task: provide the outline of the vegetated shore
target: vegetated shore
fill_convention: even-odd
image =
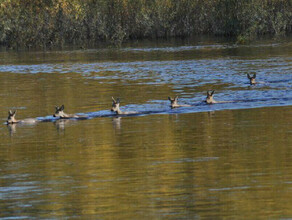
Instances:
[[[1,0],[0,5],[0,45],[8,48],[19,49],[41,48],[45,49],[67,45],[93,45],[102,41],[114,45],[119,45],[126,41],[136,39],[148,39],[197,36],[205,34],[217,36],[231,36],[236,38],[238,43],[245,43],[264,35],[269,35],[275,37],[289,35],[292,31],[292,0],[178,0],[52,0]]]

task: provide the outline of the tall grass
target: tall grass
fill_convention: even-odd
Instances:
[[[184,37],[202,34],[236,36],[241,43],[262,35],[281,36],[292,32],[292,0],[0,0],[0,44],[13,48],[23,48],[40,47],[44,49],[68,44],[73,45],[84,45],[95,44],[101,41],[108,42],[119,46],[122,42],[132,39],[153,38]]]

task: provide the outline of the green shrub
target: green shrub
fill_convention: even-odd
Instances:
[[[292,25],[292,0],[285,0],[173,0],[0,0],[0,44],[12,48],[40,48],[61,47],[66,44],[73,45],[82,45],[95,44],[101,41],[108,42],[115,45],[119,45],[123,42],[132,39],[153,38],[184,37],[203,34],[233,36],[237,37],[238,42],[247,42],[261,35],[281,36],[291,33]]]

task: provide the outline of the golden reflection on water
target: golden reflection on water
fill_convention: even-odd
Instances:
[[[54,123],[48,122],[40,123],[34,126],[17,126],[13,128],[13,136],[8,135],[9,129],[2,129],[1,133],[8,133],[1,138],[1,167],[2,173],[1,188],[10,187],[20,188],[17,194],[17,200],[10,197],[3,191],[2,207],[12,216],[17,216],[17,212],[31,217],[76,216],[100,218],[174,218],[194,218],[198,217],[213,218],[220,216],[235,218],[241,218],[243,212],[245,217],[264,216],[270,218],[288,217],[292,215],[290,205],[292,201],[291,190],[291,137],[290,139],[291,124],[286,121],[291,113],[290,107],[284,108],[268,108],[173,115],[152,115],[140,117],[112,118],[98,118],[82,121],[62,121]],[[21,186],[33,187],[22,190]]]
[[[218,219],[292,218],[292,193],[291,195],[292,171],[291,107],[270,107],[250,109],[215,111],[196,113],[149,115],[126,117],[108,117],[77,121],[71,120],[60,120],[52,122],[42,122],[35,125],[0,125],[0,218],[70,218],[99,219]],[[184,76],[177,75],[180,69],[179,62],[172,66],[172,77],[168,78],[167,61],[163,68],[165,79],[151,84],[148,80],[156,74],[147,72],[131,81],[126,79],[127,73],[114,73],[106,69],[97,75],[105,78],[96,79],[86,78],[95,74],[70,72],[30,73],[0,72],[0,117],[4,123],[9,109],[18,109],[17,119],[53,115],[56,105],[64,104],[66,113],[86,113],[110,109],[112,96],[121,98],[123,106],[133,104],[139,106],[152,101],[160,102],[158,106],[168,109],[167,97],[178,94],[190,101],[205,96],[205,91],[213,86],[220,92],[229,89],[232,94],[240,93],[247,96],[249,91],[261,93],[267,90],[282,95],[281,91],[274,87],[251,87],[242,84],[239,92],[231,82],[220,81],[222,69],[217,70],[216,76],[219,80],[213,85],[209,81],[212,77],[204,73],[204,65],[216,66],[211,59],[204,63],[199,64],[202,72],[201,79],[207,81],[200,85],[190,86]],[[222,58],[220,62],[224,62],[227,55],[233,54],[236,58],[232,67],[239,65],[237,61],[238,56],[243,56],[242,63],[251,58],[250,66],[269,65],[270,59],[263,64],[253,62],[254,57],[266,58],[266,52],[271,55],[282,55],[283,47],[276,48],[270,46],[266,48],[230,48],[222,51],[217,49],[211,50],[206,54],[204,50],[194,51],[187,50],[180,53],[155,51],[149,54],[131,53],[128,58],[126,52],[119,52],[116,58],[110,54],[108,59],[129,61],[144,60],[186,60],[203,57]],[[44,53],[39,62],[63,62],[73,65],[76,60],[84,63],[101,59],[101,54],[89,53],[71,56],[52,52],[51,56]],[[8,63],[35,63],[40,53],[34,54],[30,57],[14,58],[20,54],[10,54],[6,60],[5,53],[1,53],[0,58]],[[288,88],[287,73],[290,64],[280,60],[284,73],[280,81]],[[240,84],[244,82],[239,75],[234,74]],[[181,80],[173,84],[176,77],[180,77],[184,85],[180,85]],[[289,59],[291,51],[286,48],[285,54]],[[127,68],[126,62],[119,65]],[[146,64],[137,68],[148,68]],[[191,80],[199,83],[194,76]],[[231,69],[236,73],[237,69]]]

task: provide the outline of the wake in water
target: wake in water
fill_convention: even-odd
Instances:
[[[16,119],[16,111],[9,110],[7,119],[6,124],[35,124],[39,122],[54,122],[60,120],[80,120],[96,118],[101,117],[110,117],[141,116],[149,115],[154,114],[168,114],[189,113],[211,111],[230,109],[248,108],[255,107],[263,107],[258,104],[264,102],[272,102],[276,105],[282,105],[288,102],[292,102],[292,98],[286,97],[279,99],[280,98],[250,99],[227,100],[225,101],[214,101],[214,90],[211,91],[207,91],[207,95],[205,101],[198,101],[191,104],[178,104],[178,96],[174,97],[176,98],[167,97],[170,102],[170,108],[161,101],[165,107],[163,108],[154,105],[148,106],[149,110],[142,105],[135,105],[137,111],[125,111],[120,109],[120,99],[114,99],[112,96],[112,106],[110,110],[104,110],[86,113],[68,114],[64,112],[65,105],[60,106],[62,107],[56,106],[56,112],[51,116],[32,118],[30,118],[19,120]]]
[[[57,106],[55,113],[49,116],[18,120],[13,115],[13,110],[6,124],[32,124],[40,122],[54,122],[60,120],[72,120],[89,119],[101,117],[140,116],[155,114],[173,114],[215,111],[230,109],[237,109],[292,105],[292,99],[291,56],[279,56],[278,52],[265,57],[262,49],[268,53],[273,45],[260,45],[261,49],[252,55],[245,53],[246,49],[251,50],[258,50],[250,46],[230,46],[217,45],[172,47],[160,48],[131,48],[118,50],[114,52],[105,50],[83,51],[82,54],[91,58],[85,61],[81,59],[72,61],[69,55],[66,61],[60,59],[60,55],[67,55],[73,52],[51,52],[46,55],[51,58],[45,58],[41,63],[23,62],[28,65],[20,65],[8,64],[0,65],[0,72],[4,79],[10,79],[1,87],[18,84],[22,91],[31,90],[19,82],[25,77],[28,85],[42,82],[54,76],[53,80],[49,81],[51,89],[56,89],[56,85],[63,83],[64,79],[76,77],[77,87],[85,84],[100,85],[104,96],[111,97],[112,93],[111,89],[112,85],[117,85],[120,91],[127,90],[127,96],[134,96],[143,97],[136,92],[141,88],[150,90],[168,98],[164,100],[157,99],[153,100],[143,100],[144,104],[138,104],[120,106],[120,99],[113,99],[112,109],[83,113],[69,114],[64,112],[64,106]],[[115,55],[109,59],[96,58],[98,53]],[[84,94],[92,93],[90,85],[86,87],[79,87],[84,89]],[[216,90],[216,96],[214,100],[214,90],[209,90],[206,97],[202,97],[202,93],[211,88]],[[172,98],[169,91],[181,96]],[[47,91],[38,88],[42,95],[46,95]],[[73,88],[75,80],[68,81]],[[137,52],[142,54],[145,56],[137,56]],[[10,98],[19,94],[11,94]],[[8,93],[5,88],[3,94]],[[236,52],[230,50],[236,48]],[[79,100],[74,95],[74,99]]]

